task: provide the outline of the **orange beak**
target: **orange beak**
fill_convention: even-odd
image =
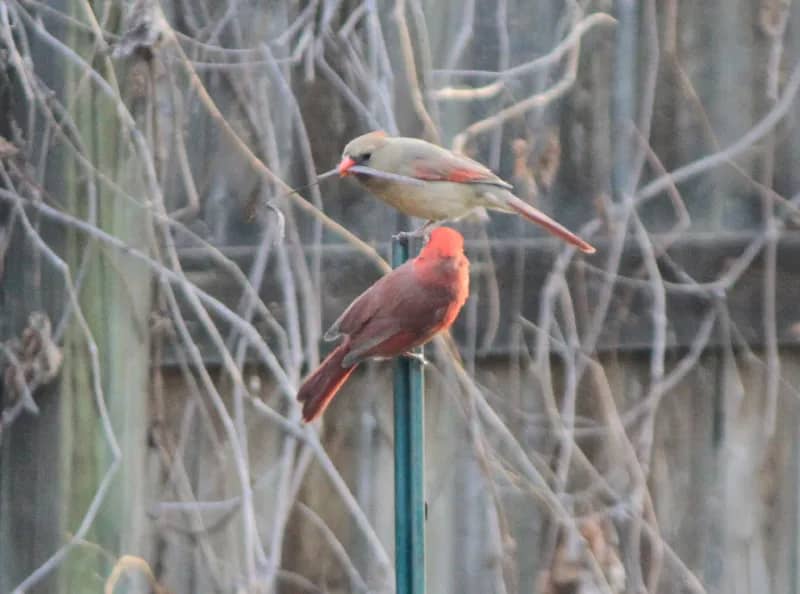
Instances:
[[[337,168],[340,177],[348,176],[350,168],[356,165],[356,161],[349,157],[343,157],[343,158]]]

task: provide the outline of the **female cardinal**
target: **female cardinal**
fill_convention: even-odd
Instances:
[[[451,228],[441,227],[433,230],[429,240],[417,257],[404,263],[376,282],[356,299],[325,334],[326,341],[343,336],[342,341],[300,387],[297,398],[303,405],[303,418],[307,423],[319,416],[359,363],[370,358],[386,358],[402,355],[432,339],[438,332],[449,329],[469,295],[469,263],[463,251],[463,237]]]
[[[355,138],[346,145],[338,170],[340,176],[355,175],[356,179],[380,198],[403,213],[428,220],[427,226],[434,221],[458,218],[477,208],[483,207],[495,210],[514,213],[542,226],[550,232],[587,253],[595,253],[595,248],[554,220],[517,197],[511,192],[512,186],[492,173],[488,168],[473,160],[419,139],[387,136],[383,131],[375,131]]]

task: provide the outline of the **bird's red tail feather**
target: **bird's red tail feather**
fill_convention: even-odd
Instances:
[[[349,338],[344,341],[332,352],[326,358],[314,372],[307,378],[298,391],[297,398],[303,405],[303,418],[305,422],[310,422],[321,414],[344,383],[357,366],[357,364],[344,368],[341,363],[350,350],[350,342]]]
[[[504,200],[508,206],[523,217],[543,227],[556,236],[577,247],[582,251],[590,254],[596,251],[594,247],[545,214],[508,192],[504,198]]]

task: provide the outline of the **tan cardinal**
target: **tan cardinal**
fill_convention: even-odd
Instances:
[[[365,187],[381,199],[405,214],[427,220],[426,227],[436,221],[459,218],[480,207],[521,215],[526,219],[542,226],[551,233],[577,247],[585,253],[595,253],[594,247],[551,218],[514,195],[510,184],[501,179],[480,163],[419,139],[389,136],[381,131],[375,131],[356,138],[346,145],[338,170],[340,176],[354,175]]]
[[[445,227],[433,229],[429,240],[417,257],[406,262],[380,279],[357,298],[345,311],[324,336],[329,340],[341,338],[341,342],[300,387],[297,398],[303,404],[303,419],[308,422],[320,415],[359,363],[370,358],[386,358],[402,355],[432,339],[437,333],[449,329],[469,295],[469,263],[463,251],[463,237],[455,230]]]

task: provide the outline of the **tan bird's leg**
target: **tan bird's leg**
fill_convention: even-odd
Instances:
[[[418,237],[425,237],[430,230],[439,223],[437,222],[439,221],[429,220],[419,228],[413,231],[409,232],[399,232],[392,237],[399,239],[406,239],[406,240]]]

